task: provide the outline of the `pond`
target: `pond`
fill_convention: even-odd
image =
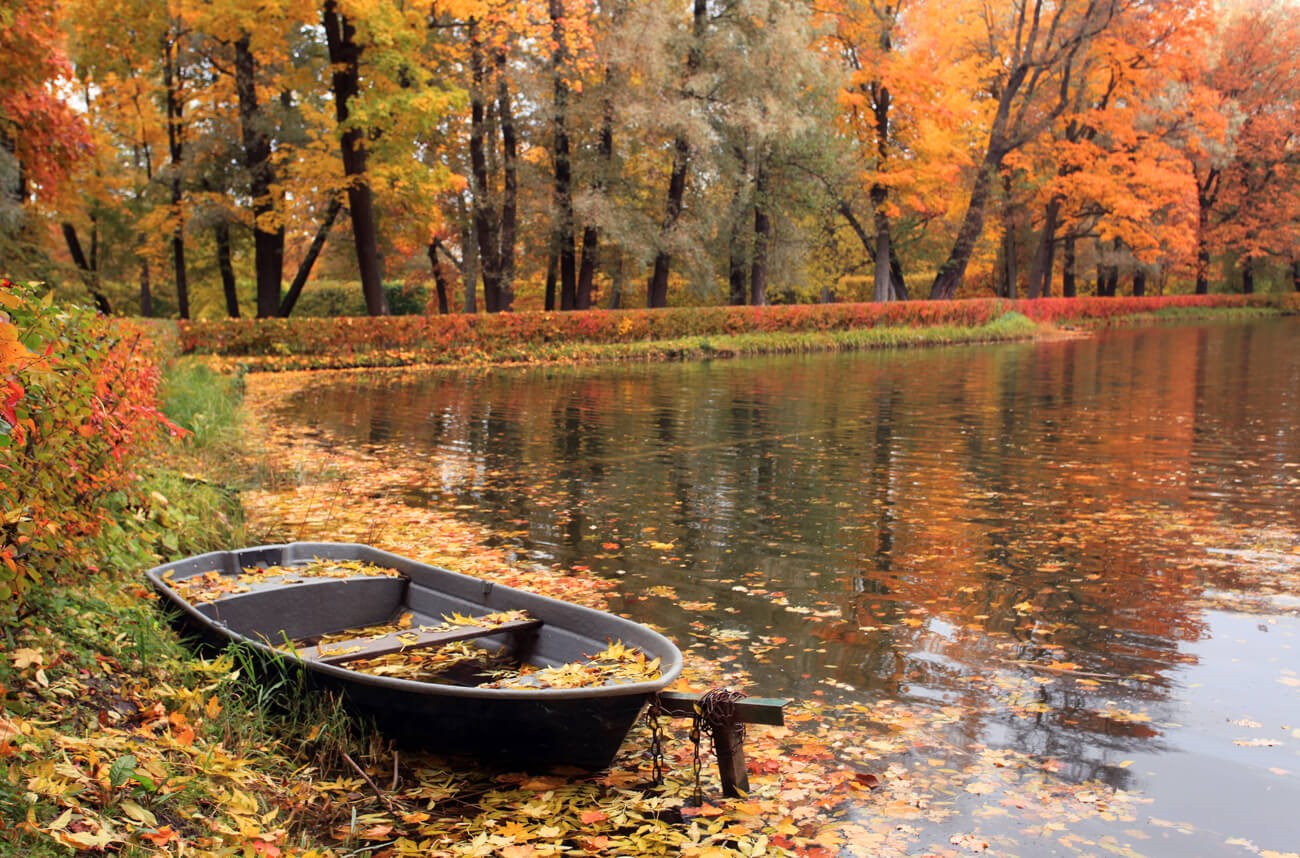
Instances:
[[[427,477],[408,502],[449,507],[492,528],[523,560],[589,569],[618,582],[611,609],[663,629],[682,645],[748,675],[750,693],[842,703],[889,698],[932,710],[948,754],[911,763],[959,767],[969,748],[1014,748],[1050,762],[1053,776],[1072,783],[1097,780],[1141,796],[1140,824],[1093,822],[1081,842],[1148,855],[1239,855],[1300,851],[1300,652],[1300,322],[1293,320],[1139,329],[1040,343],[682,364],[439,372],[324,384],[283,404],[284,413],[334,443],[372,446],[422,463]],[[994,840],[1012,834],[973,790],[952,797],[951,831],[978,829]],[[1089,853],[1087,846],[1051,843],[1060,854]]]

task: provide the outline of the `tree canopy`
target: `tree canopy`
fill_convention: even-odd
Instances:
[[[1300,283],[1300,16],[1293,0],[1188,3],[1171,0],[943,0],[691,0],[627,2],[463,0],[226,0],[2,0],[0,17],[0,269],[87,290],[101,311],[189,316],[286,315],[329,281],[363,297],[356,310],[383,315],[405,290],[426,290],[428,309],[444,312],[961,297],[1284,288]]]

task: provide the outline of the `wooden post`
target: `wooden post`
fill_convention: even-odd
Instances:
[[[724,795],[738,798],[748,793],[749,785],[743,743],[744,723],[780,726],[784,724],[783,710],[788,700],[776,698],[739,698],[729,708],[728,717],[721,723],[708,723],[715,740],[719,774]],[[665,714],[677,717],[698,717],[701,713],[701,702],[705,695],[674,692],[661,692],[658,696],[659,709]]]
[[[710,725],[714,737],[719,773],[723,794],[729,797],[742,797],[748,794],[749,786],[743,742],[744,725],[738,719],[732,718],[723,723],[714,723]]]

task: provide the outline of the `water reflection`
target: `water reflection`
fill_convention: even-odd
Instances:
[[[323,387],[284,405],[298,419],[342,443],[369,443],[388,456],[423,461],[428,483],[411,490],[413,501],[457,505],[539,560],[584,566],[621,581],[616,611],[665,627],[682,644],[745,668],[763,694],[848,699],[886,695],[956,706],[964,715],[950,727],[967,738],[1003,743],[1069,761],[1067,776],[1129,784],[1121,753],[1162,748],[1179,702],[1177,677],[1208,628],[1197,601],[1207,586],[1232,589],[1232,576],[1204,562],[1198,535],[1215,526],[1300,528],[1295,495],[1300,457],[1300,325],[1284,323],[1124,331],[1093,339],[987,348],[684,365],[427,374]]]

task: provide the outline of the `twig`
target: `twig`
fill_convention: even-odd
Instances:
[[[369,844],[356,850],[344,854],[341,858],[350,858],[364,854],[371,855],[375,854],[375,850],[383,849],[383,848],[394,845],[397,841],[395,840],[385,843],[373,844]]]
[[[393,773],[392,784],[390,788],[391,791],[396,792],[399,787],[399,752],[394,749],[393,756]]]
[[[353,769],[357,772],[370,787],[381,801],[387,806],[389,810],[394,810],[392,800],[355,761],[347,752],[341,752],[344,760],[351,765]]]

